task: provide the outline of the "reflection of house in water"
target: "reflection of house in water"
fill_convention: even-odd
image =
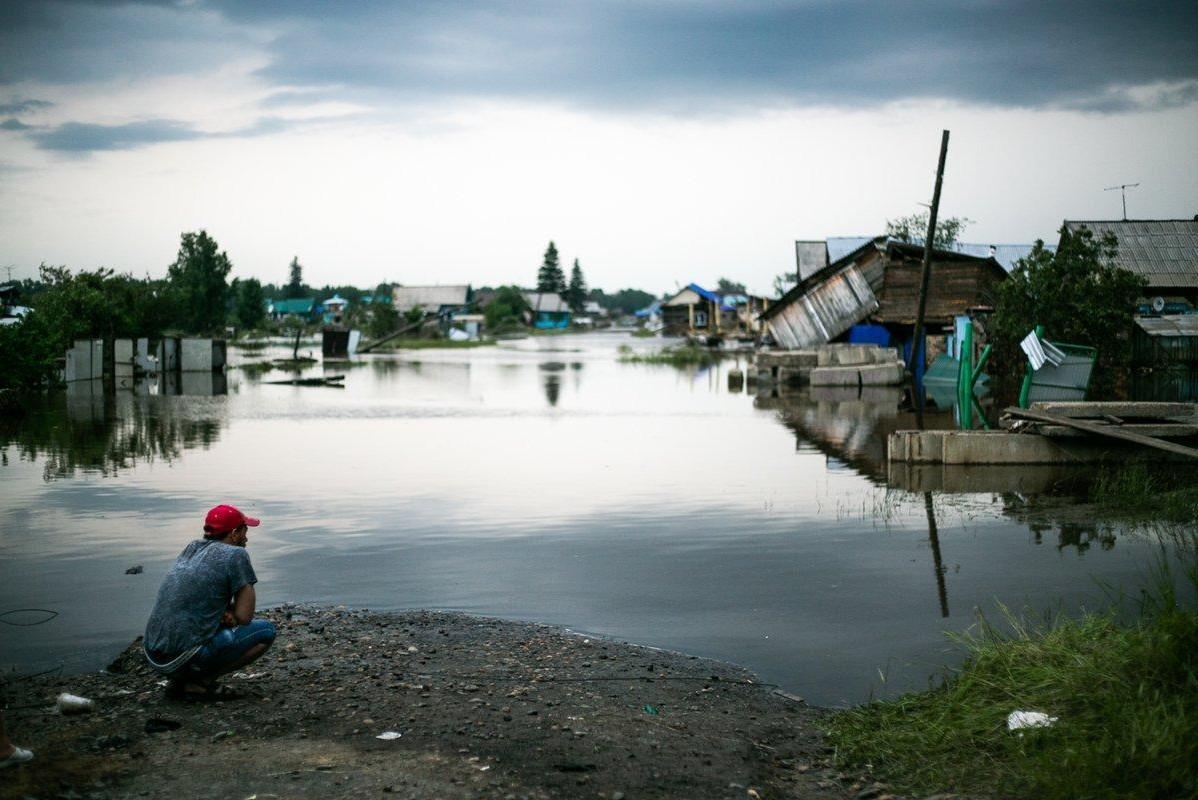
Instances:
[[[810,387],[799,392],[770,397],[760,396],[754,401],[755,407],[776,409],[781,422],[795,432],[798,443],[813,446],[827,456],[849,465],[871,481],[884,482],[887,474],[886,442],[892,431],[919,428],[915,412],[901,410],[905,391],[899,387]],[[955,427],[951,411],[945,412],[925,411],[924,427],[935,429]]]
[[[1040,545],[1048,538],[1060,552],[1073,547],[1080,556],[1097,543],[1101,550],[1111,550],[1117,542],[1117,527],[1112,523],[1095,520],[1093,514],[1077,508],[1075,504],[1061,504],[1059,498],[1028,496],[1012,493],[1002,494],[1003,514],[1026,526],[1032,532],[1035,544]]]
[[[758,396],[754,407],[776,409],[781,422],[794,431],[799,446],[812,446],[827,457],[848,465],[869,480],[879,484],[886,479],[886,442],[891,431],[919,427],[915,412],[902,410],[905,391],[897,387],[812,387],[792,395]],[[933,498],[930,492],[924,494],[932,567],[941,617],[950,615],[945,573]],[[951,411],[938,413],[928,411],[923,414],[923,427],[946,428],[954,426]]]

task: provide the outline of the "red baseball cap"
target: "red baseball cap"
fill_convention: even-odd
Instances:
[[[214,507],[208,512],[205,519],[204,530],[206,534],[222,535],[230,532],[243,525],[256,528],[260,523],[260,519],[249,517],[234,506],[223,504]]]

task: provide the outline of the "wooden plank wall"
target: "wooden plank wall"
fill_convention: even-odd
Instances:
[[[926,322],[930,324],[947,324],[956,316],[965,314],[968,308],[993,303],[992,287],[999,280],[990,264],[985,262],[953,261],[933,261],[926,310]],[[875,318],[882,323],[913,324],[917,313],[921,271],[921,263],[917,260],[895,256],[885,271],[882,288],[878,295],[879,308]]]

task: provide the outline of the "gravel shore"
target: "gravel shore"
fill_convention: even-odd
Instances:
[[[0,774],[0,798],[308,798],[348,797],[455,798],[822,798],[885,797],[884,788],[830,770],[820,728],[824,712],[756,681],[752,674],[733,665],[576,634],[548,626],[434,612],[389,613],[285,605],[262,613],[280,629],[275,648],[249,670],[224,679],[242,698],[206,703],[167,701],[134,642],[104,674],[35,678],[10,684],[9,728],[15,740],[38,754],[31,764]],[[95,699],[94,711],[65,717],[53,710],[54,697],[63,691]]]

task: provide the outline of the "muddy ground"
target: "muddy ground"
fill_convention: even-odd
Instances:
[[[747,671],[727,664],[578,635],[547,626],[432,612],[389,614],[288,605],[262,613],[280,628],[274,649],[248,670],[223,680],[243,698],[201,703],[168,700],[133,643],[104,674],[36,678],[9,685],[9,728],[15,741],[36,751],[35,762],[0,774],[0,797],[67,798],[498,798],[885,798],[885,788],[831,769],[820,729],[824,712],[760,684]],[[52,710],[55,696],[64,691],[95,699],[94,712],[66,717]],[[402,735],[388,740],[376,738],[388,730]]]

